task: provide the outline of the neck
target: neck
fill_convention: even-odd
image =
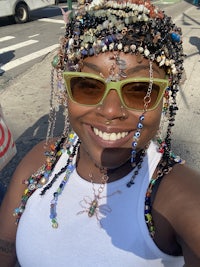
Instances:
[[[131,165],[130,159],[123,163],[117,167],[113,168],[108,168],[101,166],[99,166],[93,161],[92,160],[88,154],[86,155],[85,155],[80,146],[79,156],[78,154],[77,161],[77,171],[80,176],[84,179],[90,182],[91,182],[91,174],[92,176],[92,182],[101,184],[102,182],[102,175],[106,173],[108,176],[108,178],[107,183],[111,182],[116,181],[120,179],[125,176],[133,170],[133,168]],[[141,156],[141,151],[137,153],[136,161],[136,165],[140,162]]]

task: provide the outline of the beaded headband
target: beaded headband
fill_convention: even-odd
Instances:
[[[59,53],[53,62],[53,67],[58,68],[72,70],[77,70],[81,67],[76,65],[81,59],[87,56],[91,56],[108,51],[122,51],[125,53],[131,53],[143,56],[157,62],[160,67],[166,66],[169,73],[178,76],[183,70],[182,66],[183,58],[181,35],[181,29],[172,22],[170,17],[166,16],[163,11],[159,10],[148,1],[107,1],[103,0],[85,1],[80,0],[73,16],[66,25],[66,32],[65,37],[61,39],[61,45]]]
[[[82,60],[86,57],[94,56],[108,51],[113,52],[121,52],[133,54],[137,56],[138,62],[141,62],[143,57],[149,59],[160,67],[164,69],[170,80],[170,86],[168,89],[174,97],[178,90],[177,88],[183,72],[183,63],[184,57],[181,38],[182,34],[181,29],[173,23],[171,17],[167,16],[163,11],[156,7],[148,0],[120,0],[116,1],[96,0],[79,0],[76,9],[71,12],[63,13],[66,24],[66,31],[65,36],[60,39],[60,47],[57,54],[52,61],[52,65],[55,71],[56,75],[57,84],[56,88],[52,88],[53,102],[53,109],[57,109],[61,105],[67,106],[65,88],[62,76],[62,71],[81,71],[82,64]]]

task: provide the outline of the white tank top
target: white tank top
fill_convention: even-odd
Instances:
[[[54,184],[52,188],[48,190],[44,196],[40,196],[40,188],[31,196],[27,203],[25,211],[20,220],[17,232],[16,246],[18,259],[21,267],[133,267],[182,267],[184,264],[183,257],[175,257],[167,255],[160,251],[155,244],[149,234],[144,217],[144,206],[145,194],[151,177],[160,159],[160,155],[156,150],[155,144],[151,143],[138,176],[136,176],[135,183],[132,187],[128,188],[126,184],[130,179],[131,173],[120,180],[107,184],[100,200],[98,209],[93,217],[89,217],[87,213],[90,203],[94,198],[93,188],[97,191],[100,185],[95,184],[94,187],[91,183],[84,180],[77,174],[76,170],[72,173],[64,190],[58,199],[57,210],[57,217],[59,226],[56,230],[52,228],[49,216],[50,212],[50,203],[64,175],[63,173]],[[67,158],[67,154],[63,154],[56,165],[52,176],[56,173],[65,165]]]

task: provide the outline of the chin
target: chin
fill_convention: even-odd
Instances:
[[[131,153],[131,149],[129,148],[107,148],[103,150],[101,157],[101,165],[109,169],[114,169],[119,167],[128,161],[130,157]]]

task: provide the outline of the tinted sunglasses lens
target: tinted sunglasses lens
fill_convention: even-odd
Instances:
[[[144,98],[146,95],[148,91],[149,86],[149,82],[132,82],[125,84],[122,88],[122,95],[124,102],[125,103],[127,107],[138,110],[143,110],[144,108]],[[157,102],[157,101],[159,94],[160,90],[161,90],[159,85],[153,83],[151,95],[151,100],[149,104],[148,105],[148,109],[152,109]]]
[[[98,104],[101,100],[104,94],[105,90],[105,85],[103,82],[93,78],[85,77],[72,77],[70,80],[70,86],[72,99],[78,103],[86,105],[94,105]]]

